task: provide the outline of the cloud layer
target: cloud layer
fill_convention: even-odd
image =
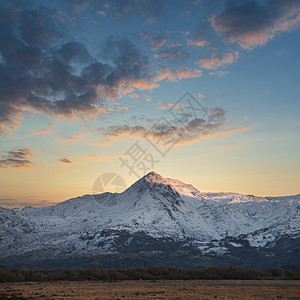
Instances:
[[[89,0],[77,1],[63,0],[62,8],[69,8],[77,17],[84,12],[94,13],[100,18],[111,18],[112,22],[116,20],[145,20],[147,31],[133,34],[106,34],[98,38],[96,47],[91,51],[91,45],[83,43],[79,38],[71,34],[76,26],[81,29],[76,17],[71,18],[66,11],[35,4],[30,1],[26,2],[4,1],[0,2],[0,135],[8,129],[16,129],[24,116],[34,113],[42,113],[56,117],[85,119],[106,115],[114,111],[131,108],[124,104],[112,106],[110,101],[122,98],[125,94],[135,98],[139,90],[145,91],[158,88],[162,80],[173,82],[184,79],[200,77],[204,74],[222,76],[228,73],[222,69],[237,61],[244,49],[251,49],[265,44],[279,34],[297,28],[300,23],[300,2],[296,0],[250,1],[224,1],[224,10],[213,15],[210,10],[218,7],[207,1],[194,1],[187,7],[175,1],[185,12],[184,16],[188,17],[193,13],[206,9],[208,13],[207,17],[189,30],[174,32],[167,30],[157,30],[153,23],[163,21],[170,13],[173,2],[152,0],[106,1],[95,1]],[[148,30],[151,25],[156,30]],[[184,17],[179,13],[178,17]]]
[[[165,119],[157,121],[154,121],[146,126],[133,125],[127,124],[110,126],[107,128],[98,128],[99,132],[106,138],[135,137],[143,139],[149,139],[158,140],[166,144],[171,143],[175,140],[178,140],[177,144],[183,144],[199,140],[204,137],[219,134],[225,134],[237,131],[243,131],[248,129],[251,127],[247,126],[226,129],[224,128],[229,122],[225,112],[221,107],[215,107],[208,109],[208,114],[202,118],[193,116],[193,114],[188,111],[186,107],[179,105],[167,104],[163,104],[158,108],[163,109],[170,109],[173,105],[175,109],[179,111],[177,115],[181,117],[172,121]]]
[[[29,167],[33,164],[29,159],[29,157],[33,156],[33,155],[32,151],[28,148],[18,148],[8,151],[1,151],[0,154],[0,168],[6,168],[11,167],[15,168],[24,167]]]

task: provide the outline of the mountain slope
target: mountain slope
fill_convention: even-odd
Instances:
[[[299,260],[293,260],[299,254],[300,218],[300,195],[285,197],[271,197],[267,198],[231,193],[202,193],[190,185],[174,179],[164,178],[155,172],[151,172],[139,180],[121,194],[106,193],[97,195],[88,195],[68,200],[53,206],[38,208],[27,207],[21,210],[0,209],[0,263],[9,266],[26,265],[47,268],[62,266],[61,261],[68,267],[92,265],[105,266],[145,265],[157,263],[184,266],[180,258],[182,254],[188,266],[206,265],[208,261],[217,265],[233,260],[242,265],[246,263],[257,265],[267,263],[280,265],[290,263],[289,259],[282,257],[281,250],[277,246],[278,242],[283,243],[284,250],[290,253],[291,262],[299,264]],[[242,257],[247,254],[255,257],[249,262]],[[170,262],[170,254],[174,257]]]

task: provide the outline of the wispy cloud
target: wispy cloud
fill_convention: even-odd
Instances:
[[[133,92],[133,93],[128,95],[128,97],[136,99],[139,98],[141,98],[141,94],[138,92]]]
[[[187,42],[187,44],[193,47],[202,47],[206,46],[210,44],[210,41],[206,40],[198,40],[188,39]]]
[[[162,67],[155,73],[157,74],[155,80],[157,82],[164,80],[169,80],[167,81],[175,82],[179,80],[191,78],[194,78],[202,76],[202,72],[200,69],[187,67],[180,69],[176,70],[172,70],[167,67]]]
[[[11,208],[23,208],[28,206],[39,207],[57,204],[57,202],[50,202],[46,200],[31,200],[33,199],[27,200],[19,200],[11,198],[0,198],[0,207]]]
[[[204,21],[206,22],[201,22],[201,23],[196,31],[196,32],[192,38],[187,39],[187,43],[189,46],[196,47],[202,47],[209,46],[213,43],[211,41],[210,25],[208,21]]]
[[[207,95],[204,94],[199,92],[198,95],[197,95],[200,100],[203,99],[207,98]]]
[[[102,16],[105,16],[106,14],[106,12],[104,11],[98,10],[97,13],[98,14]]]
[[[115,102],[116,103],[113,103],[114,108],[118,110],[119,111],[123,110],[127,111],[133,107],[129,105],[123,105],[119,103]]]
[[[83,158],[86,159],[93,159],[100,160],[104,159],[104,156],[102,155],[84,155]]]
[[[168,45],[167,43],[167,48],[171,49],[174,48],[182,47],[184,45],[182,43],[175,41],[170,42]]]
[[[0,167],[2,168],[6,168],[13,167],[11,168],[29,167],[33,164],[29,159],[29,157],[33,156],[33,153],[31,149],[22,147],[21,148],[17,148],[13,150],[7,151],[1,151],[0,154]]]
[[[53,132],[51,129],[41,129],[34,131],[29,134],[32,136],[45,134],[49,134]]]
[[[214,76],[223,77],[230,73],[229,71],[217,70],[218,71],[213,71],[209,72],[209,75]]]
[[[77,133],[71,136],[62,137],[61,140],[73,142],[76,141],[80,141],[81,138],[84,137],[91,135],[91,132],[80,132],[82,133]]]
[[[110,7],[112,12],[114,16],[119,18],[132,17],[139,17],[146,21],[149,24],[158,22],[158,20],[162,17],[164,10],[164,3],[158,0],[145,0],[141,1],[135,0],[130,0],[126,1],[122,0],[115,0],[110,2]]]
[[[59,161],[66,164],[69,164],[74,163],[72,161],[67,158],[62,158],[64,159],[59,159]]]
[[[73,8],[75,11],[80,12],[78,11],[83,11],[90,5],[91,1],[92,0],[63,0],[63,2],[64,4],[69,6]]]
[[[151,47],[152,52],[153,51],[157,51],[156,50],[161,47],[165,44],[167,40],[165,34],[164,34],[160,32],[153,32],[149,33],[141,33],[140,36],[142,39],[147,40]]]
[[[167,58],[169,62],[170,61],[174,61],[178,62],[178,60],[182,60],[188,57],[189,55],[187,52],[180,47],[176,47],[176,48],[167,49],[163,50],[153,56],[157,59],[160,59]]]
[[[96,142],[95,141],[94,145],[99,146],[108,146],[114,143],[112,142],[114,141],[108,140],[101,140]]]
[[[162,102],[158,104],[161,106],[157,107],[162,110],[167,110],[174,106],[174,109],[184,109],[186,106],[185,105],[175,104],[175,107],[173,103],[166,103]]]
[[[117,138],[125,135],[128,136],[142,136],[145,132],[148,129],[142,126],[121,125],[120,125],[119,125],[110,126],[110,127],[106,129],[98,129],[105,137],[110,138],[112,137]]]

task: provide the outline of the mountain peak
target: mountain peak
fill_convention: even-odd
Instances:
[[[152,171],[140,179],[143,182],[150,184],[158,184],[171,185],[175,185],[179,184],[184,185],[186,184],[176,179],[164,177],[157,173],[153,171]]]
[[[165,178],[162,177],[162,176],[154,171],[149,172],[147,175],[146,174],[143,178],[147,181],[155,182],[160,181]]]
[[[134,183],[132,186],[127,189],[130,191],[134,191],[138,188],[140,190],[147,188],[145,187],[154,189],[153,188],[157,189],[159,185],[166,185],[170,186],[173,184],[171,183],[177,182],[177,180],[168,178],[166,178],[157,173],[153,171],[152,171],[147,174]]]
[[[185,195],[191,197],[201,197],[201,193],[191,185],[190,184],[186,184],[183,182],[177,179],[168,178],[164,177],[157,173],[153,171],[151,171],[136,182],[128,189],[134,192],[138,186],[139,190],[143,189],[146,187],[156,191],[161,191],[165,189],[165,188],[170,189],[171,189],[176,193],[177,193],[181,195]]]

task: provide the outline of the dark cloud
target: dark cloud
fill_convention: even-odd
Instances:
[[[57,53],[65,63],[76,62],[74,63],[84,64],[92,62],[96,60],[92,58],[87,50],[83,44],[78,42],[66,42],[68,43],[63,44],[60,49],[57,50]]]
[[[58,12],[42,7],[28,7],[20,9],[11,2],[0,3],[0,130],[0,134],[7,128],[15,129],[26,111],[31,111],[65,117],[76,117],[81,118],[108,112],[106,98],[120,97],[122,90],[131,87],[146,89],[154,88],[158,85],[152,82],[153,75],[150,71],[150,66],[147,56],[143,55],[136,45],[127,38],[121,37],[110,37],[103,41],[101,50],[97,58],[92,57],[84,44],[73,41],[65,41],[66,35],[63,30],[63,24],[57,16]]]
[[[210,20],[212,25],[216,32],[223,35],[226,43],[237,43],[242,47],[248,49],[253,48],[257,46],[266,44],[268,40],[272,39],[276,34],[294,29],[296,27],[300,25],[300,2],[297,0],[277,0],[262,2],[255,1],[228,1],[225,12],[214,16]]]
[[[28,167],[32,165],[32,163],[28,158],[33,155],[33,154],[31,150],[27,148],[18,148],[13,150],[7,151],[1,151],[0,154],[0,167],[2,168],[15,167],[13,168],[24,167]]]
[[[97,62],[98,63],[91,64],[82,70],[82,77],[86,79],[89,82],[99,84],[104,84],[106,80],[106,78],[113,70],[113,69],[110,65]]]
[[[140,82],[149,81],[153,78],[153,74],[150,71],[150,64],[148,61],[148,57],[142,54],[138,47],[131,41],[127,38],[121,37],[110,37],[105,40],[104,45],[99,54],[100,60],[106,60],[104,61],[109,62],[112,68],[109,74],[107,74],[105,81],[106,84],[104,92],[113,95],[118,94],[121,87],[133,86],[139,88]]]
[[[147,64],[147,57],[141,53],[139,49],[132,41],[125,37],[115,37],[111,36],[104,41],[104,46],[99,54],[100,59],[105,59],[106,61],[110,61],[113,65],[117,66],[125,64],[136,65],[143,65]]]
[[[21,15],[19,29],[20,35],[23,40],[27,43],[31,45],[42,45],[49,44],[49,42],[54,41],[63,36],[63,32],[59,31],[53,17],[54,17],[56,12],[44,7],[41,7],[37,10],[23,10]]]
[[[59,159],[60,162],[67,164],[74,163],[72,161],[67,158],[63,158],[65,159]]]
[[[77,58],[88,57],[88,53],[84,46],[78,43],[65,43],[56,51],[56,41],[65,35],[60,29],[54,16],[56,12],[42,7],[33,10],[29,8],[21,10],[7,3],[1,3],[0,11],[6,16],[0,20],[0,49],[2,60],[0,64],[0,132],[5,127],[16,128],[19,121],[25,111],[29,110],[59,115],[75,115],[93,111],[93,105],[100,97],[96,97],[95,87],[90,87],[85,79],[75,75],[74,68],[67,63]]]

